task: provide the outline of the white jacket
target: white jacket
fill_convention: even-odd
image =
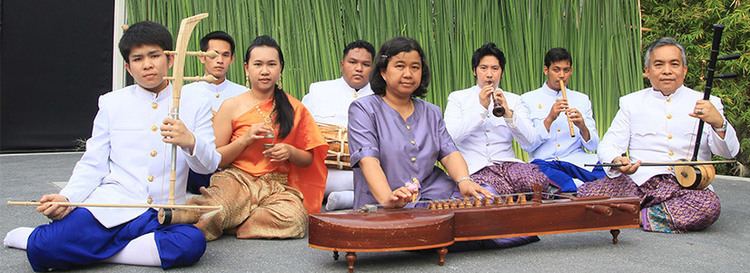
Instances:
[[[159,204],[166,204],[168,195],[169,183],[171,144],[163,143],[159,128],[168,114],[172,100],[172,88],[171,84],[157,95],[134,85],[102,95],[99,99],[99,110],[94,120],[92,134],[86,144],[86,151],[75,167],[69,181],[60,193],[73,202],[122,204],[127,203],[144,204],[150,201]],[[219,163],[221,156],[216,150],[211,122],[212,117],[209,102],[194,94],[184,93],[180,105],[180,119],[195,136],[195,147],[191,154],[179,147],[177,155],[176,203],[180,204],[186,201],[186,183],[188,167],[199,173],[209,173],[215,171]],[[143,208],[87,208],[102,225],[108,228],[130,221],[147,210]]]

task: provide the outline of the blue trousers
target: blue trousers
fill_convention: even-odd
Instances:
[[[208,188],[210,184],[210,179],[213,174],[201,174],[197,173],[192,170],[189,170],[188,178],[187,183],[187,191],[194,194],[200,194],[199,187],[204,187]]]
[[[78,207],[61,220],[39,226],[33,230],[28,240],[27,251],[27,256],[34,271],[67,270],[79,266],[97,263],[107,259],[118,253],[131,241],[145,234],[153,232],[163,269],[191,265],[197,262],[205,251],[206,243],[204,236],[196,226],[183,224],[163,226],[158,223],[156,210],[150,209],[131,221],[122,224],[108,229],[100,224],[87,209]]]
[[[568,162],[555,160],[547,161],[536,159],[529,163],[538,165],[540,171],[543,173],[559,187],[562,192],[576,192],[577,188],[572,178],[576,178],[584,182],[591,182],[602,178],[606,176],[606,173],[602,167],[596,167],[591,171],[586,170]]]

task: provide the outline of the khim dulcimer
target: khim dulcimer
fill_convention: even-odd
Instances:
[[[612,243],[617,243],[620,229],[639,228],[640,199],[636,197],[615,197],[599,196],[581,197],[543,193],[541,185],[534,185],[533,192],[510,194],[478,199],[472,198],[426,201],[416,202],[416,208],[384,209],[369,205],[360,210],[314,214],[309,216],[309,247],[333,252],[333,256],[336,261],[340,252],[346,252],[349,272],[353,272],[358,252],[381,252],[428,249],[436,249],[438,254],[438,265],[444,265],[449,246],[457,242],[524,236],[608,230],[612,234]]]

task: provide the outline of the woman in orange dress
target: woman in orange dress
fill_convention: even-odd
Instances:
[[[213,175],[209,188],[201,188],[202,195],[192,199],[187,203],[209,205],[222,205],[224,209],[216,213],[205,213],[196,225],[202,230],[207,240],[217,239],[226,231],[234,232],[238,238],[303,238],[306,230],[307,214],[320,211],[327,172],[324,161],[328,147],[308,110],[296,99],[288,95],[277,85],[284,67],[284,60],[280,47],[274,39],[264,35],[256,38],[246,51],[244,61],[245,73],[252,87],[249,91],[225,101],[213,119],[217,149],[222,156],[220,166],[225,169]]]

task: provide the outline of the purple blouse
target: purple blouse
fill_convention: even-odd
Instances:
[[[458,150],[445,127],[440,108],[420,99],[414,99],[414,112],[406,121],[377,94],[357,99],[350,105],[348,118],[349,144],[351,155],[351,163],[354,173],[354,208],[358,208],[365,204],[378,204],[371,192],[358,163],[362,158],[373,157],[378,159],[388,181],[390,188],[394,190],[416,179],[421,183],[420,200],[448,199],[457,188],[451,178],[435,165],[437,161]]]

